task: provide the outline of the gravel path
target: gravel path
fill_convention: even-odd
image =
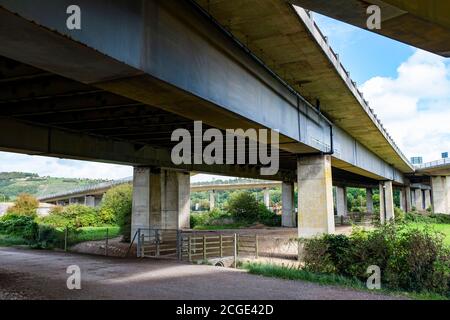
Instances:
[[[396,297],[386,296],[336,287],[319,285],[306,282],[282,280],[247,274],[245,271],[201,265],[192,265],[166,260],[147,259],[141,260],[102,257],[60,252],[5,248],[0,248],[0,299],[189,299],[264,299],[275,300],[298,299],[361,299],[368,300],[395,299]],[[69,265],[78,265],[81,269],[81,290],[67,290],[66,281],[69,275],[66,270]]]

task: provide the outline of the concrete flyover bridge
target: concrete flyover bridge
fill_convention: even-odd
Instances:
[[[446,158],[422,164],[416,166],[415,174],[410,179],[414,183],[410,185],[413,187],[419,185],[424,185],[427,186],[420,191],[416,188],[412,193],[413,202],[419,210],[430,208],[436,213],[450,214],[450,159]]]
[[[78,27],[71,26],[70,0],[22,1],[0,0],[0,149],[13,152],[123,164],[134,166],[133,189],[133,229],[148,227],[176,229],[189,227],[190,172],[198,172],[281,181],[283,193],[283,207],[287,216],[294,214],[294,182],[298,184],[299,235],[310,236],[334,231],[332,187],[356,186],[382,189],[382,220],[394,217],[393,189],[408,187],[407,174],[413,174],[415,170],[392,140],[307,12],[295,8],[284,0],[248,1],[243,5],[241,1],[78,0],[77,7],[81,13]],[[203,122],[202,130],[214,128],[222,132],[227,129],[279,129],[279,172],[270,176],[261,176],[260,166],[249,162],[249,148],[245,149],[246,162],[239,164],[174,164],[171,157],[172,147],[178,142],[170,141],[174,129],[183,128],[193,134],[196,120]],[[230,147],[225,153],[235,155],[236,147]]]
[[[133,176],[121,179],[87,186],[64,192],[46,195],[39,197],[40,201],[57,205],[82,204],[94,207],[99,205],[103,196],[107,191],[115,186],[126,184],[131,184],[133,181]],[[282,187],[282,182],[266,180],[252,180],[254,181],[249,181],[233,183],[190,183],[190,192],[196,192],[209,191],[210,195],[210,201],[211,207],[214,207],[215,199],[215,192],[221,190],[264,189],[264,200],[266,205],[269,206],[269,188]]]
[[[380,8],[381,25],[379,29],[370,30],[388,37],[434,53],[446,57],[450,57],[450,2],[441,0],[323,0],[319,1],[315,0],[288,0],[289,2],[302,7],[350,24],[366,29],[368,29],[367,22],[369,15],[374,13],[374,11],[368,10],[369,6],[375,5]]]

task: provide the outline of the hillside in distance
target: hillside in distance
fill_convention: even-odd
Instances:
[[[37,197],[68,191],[81,187],[108,181],[103,179],[65,178],[47,177],[42,177],[35,173],[17,172],[0,172],[0,202],[5,201],[14,200],[20,193],[27,193]]]

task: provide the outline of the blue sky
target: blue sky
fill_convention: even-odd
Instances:
[[[329,41],[334,51],[340,55],[341,61],[345,67],[351,74],[351,78],[359,84],[361,84],[372,78],[377,76],[388,77],[395,77],[398,66],[414,53],[415,49],[402,43],[350,25],[315,13],[313,17],[324,35],[328,36]]]
[[[445,59],[398,42],[326,17],[314,13],[314,18],[324,34],[328,37],[331,45],[354,80],[397,144],[408,158],[412,156],[423,156],[425,162],[439,159],[441,152],[450,151],[450,60]],[[132,167],[106,164],[13,154],[0,152],[0,171],[21,171],[34,172],[44,176],[79,177],[117,179],[132,175]],[[193,181],[209,180],[220,176],[199,175],[194,177]]]

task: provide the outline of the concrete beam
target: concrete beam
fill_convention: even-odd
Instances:
[[[294,183],[283,182],[281,187],[282,195],[282,227],[295,227],[296,225],[295,209],[294,196]]]
[[[135,166],[152,166],[192,172],[218,174],[222,175],[244,177],[257,179],[261,177],[259,168],[250,166],[222,165],[174,165],[171,159],[170,150],[135,144],[128,142],[52,128],[29,124],[0,116],[0,151],[24,153],[35,155],[82,160],[86,160]],[[265,179],[276,180],[287,180],[294,181],[295,173],[281,169],[275,176],[265,176]]]
[[[298,229],[299,237],[312,237],[326,233],[334,233],[335,229],[334,218],[332,184],[331,161],[331,156],[311,156],[309,157],[300,157],[298,161]]]

